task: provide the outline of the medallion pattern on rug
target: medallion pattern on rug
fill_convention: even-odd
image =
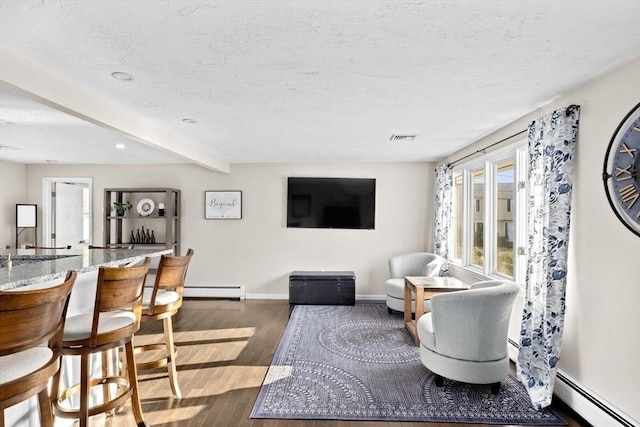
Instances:
[[[564,421],[551,410],[537,410],[532,407],[525,389],[511,376],[503,381],[500,393],[496,396],[491,394],[488,386],[472,385],[446,380],[443,387],[436,387],[433,374],[420,362],[419,350],[406,330],[401,315],[389,315],[384,304],[363,304],[353,306],[296,306],[266,376],[250,418],[373,420],[390,421],[417,421],[536,425],[564,425]]]

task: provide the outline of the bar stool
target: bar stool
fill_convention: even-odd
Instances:
[[[139,354],[148,351],[164,350],[164,356],[148,362],[136,362],[137,370],[147,370],[167,366],[172,393],[178,398],[182,396],[177,379],[176,360],[177,352],[174,342],[172,318],[178,311],[182,304],[183,288],[189,263],[194,253],[193,249],[189,249],[185,256],[176,256],[162,255],[156,276],[153,290],[150,296],[145,296],[143,300],[143,312],[141,320],[143,322],[162,319],[165,343],[140,346],[135,347],[135,353]]]
[[[20,291],[0,291],[0,426],[4,427],[4,410],[37,394],[40,410],[40,424],[44,427],[52,427],[54,422],[48,390],[48,381],[59,371],[63,329],[71,291],[77,276],[77,272],[69,271],[63,283],[41,289]]]
[[[87,426],[89,417],[101,413],[108,412],[123,405],[130,397],[135,420],[139,427],[146,426],[140,402],[132,339],[135,332],[139,329],[144,282],[151,262],[149,257],[142,264],[130,267],[99,267],[95,303],[93,312],[69,317],[65,325],[62,347],[62,356],[80,356],[80,383],[60,392],[60,371],[54,376],[52,388],[52,401],[55,415],[64,418],[79,418],[81,427]],[[124,346],[125,366],[126,376],[114,374],[110,375],[103,364],[102,378],[90,378],[90,355],[101,352],[103,363],[105,352]],[[91,406],[91,388],[97,386],[102,388],[103,403],[98,402]],[[77,392],[81,393],[79,408],[68,408],[62,404]],[[117,396],[111,397],[112,386],[117,386]]]

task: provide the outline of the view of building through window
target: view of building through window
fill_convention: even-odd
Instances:
[[[483,236],[484,230],[484,211],[485,189],[485,179],[484,170],[477,170],[472,173],[473,193],[473,204],[475,208],[473,214],[472,222],[473,242],[473,265],[481,267],[484,265],[484,240]]]
[[[496,259],[496,272],[513,278],[514,242],[515,233],[514,214],[512,208],[512,201],[514,198],[515,185],[514,174],[514,162],[511,160],[497,164],[496,218],[495,216],[496,248],[497,248]]]

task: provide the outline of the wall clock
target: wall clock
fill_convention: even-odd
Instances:
[[[604,161],[603,177],[605,189],[608,200],[616,215],[628,229],[640,237],[640,102],[627,114],[618,126],[611,139],[607,149]]]

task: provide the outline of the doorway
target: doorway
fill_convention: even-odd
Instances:
[[[69,245],[73,248],[79,248],[90,243],[92,239],[92,178],[43,178],[43,246],[53,246],[57,247]]]

